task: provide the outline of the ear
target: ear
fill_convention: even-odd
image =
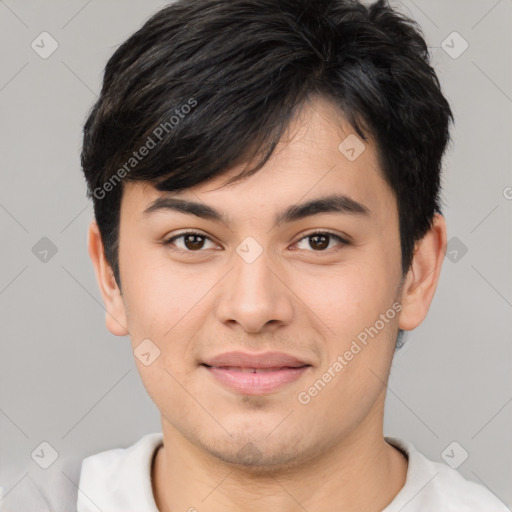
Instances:
[[[114,277],[114,273],[105,256],[104,248],[100,232],[97,224],[94,219],[89,226],[88,237],[88,250],[95,269],[96,276],[101,294],[105,305],[106,313],[105,321],[107,329],[113,334],[119,336],[124,336],[129,334],[127,326],[127,317],[122,296]]]
[[[437,286],[446,249],[446,223],[444,217],[437,212],[434,216],[432,227],[421,240],[417,242],[412,263],[407,275],[403,286],[401,300],[402,308],[399,319],[399,328],[406,330],[411,330],[419,326],[426,316]]]

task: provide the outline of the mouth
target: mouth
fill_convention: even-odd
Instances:
[[[300,378],[313,365],[287,354],[277,352],[257,354],[249,354],[241,352],[231,352],[219,355],[201,364],[217,382],[235,392],[248,395],[259,395],[271,393]]]
[[[206,365],[203,365],[209,368],[226,370],[233,371],[237,371],[245,373],[263,373],[274,372],[282,370],[290,369],[303,368],[301,367],[285,367],[263,368],[258,368],[236,367],[218,367],[220,366],[215,367]]]

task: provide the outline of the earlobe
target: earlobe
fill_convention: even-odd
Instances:
[[[419,326],[426,316],[436,290],[446,249],[446,223],[444,217],[436,212],[431,228],[423,238],[416,243],[414,256],[403,286],[401,299],[402,309],[399,320],[399,328],[406,330],[411,330]]]
[[[107,329],[113,334],[117,336],[124,336],[129,334],[127,326],[127,317],[122,296],[114,277],[112,269],[105,256],[104,247],[99,229],[94,219],[89,226],[88,237],[88,249],[90,257],[94,266],[97,280],[104,303],[106,311],[106,315],[105,320]]]

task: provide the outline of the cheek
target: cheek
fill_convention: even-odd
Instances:
[[[390,272],[383,263],[383,259],[371,257],[367,258],[362,257],[357,261],[353,261],[338,265],[319,269],[313,273],[304,273],[297,277],[296,283],[293,288],[310,311],[309,317],[324,327],[327,336],[336,338],[341,342],[355,336],[366,327],[373,325],[380,315],[390,308],[394,301],[394,272]]]
[[[350,267],[338,268],[325,283],[315,279],[304,281],[304,290],[309,289],[308,305],[321,318],[321,322],[316,320],[316,315],[310,315],[324,335],[325,358],[318,373],[308,385],[324,387],[304,410],[313,416],[322,415],[327,404],[341,404],[332,410],[325,426],[336,433],[339,429],[348,431],[365,417],[385,388],[384,384],[394,352],[394,340],[398,314],[393,306],[394,300],[392,275],[374,261],[360,262]],[[325,323],[330,329],[322,327]]]
[[[320,379],[330,382],[312,408],[318,407],[319,414],[322,407],[327,403],[341,401],[345,404],[340,413],[332,413],[337,421],[341,421],[340,415],[345,414],[347,410],[359,411],[364,416],[383,389],[380,379],[385,380],[393,354],[395,334],[398,317],[394,294],[394,272],[387,271],[382,259],[373,257],[363,258],[356,263],[333,269],[328,279],[304,279],[304,293],[308,293],[308,300],[304,300],[316,315],[309,315],[316,323],[316,328],[322,331],[325,356],[320,373]],[[351,421],[358,421],[355,416]],[[371,253],[377,253],[372,248]],[[317,322],[317,316],[322,320]]]
[[[161,368],[162,377],[156,372],[143,374],[144,368],[140,367],[142,379],[149,379],[152,386],[163,385],[168,388],[172,383],[172,378],[164,372],[166,368],[176,377],[184,375],[195,363],[195,345],[205,324],[205,318],[211,311],[211,297],[207,294],[218,284],[219,276],[213,271],[200,270],[194,265],[181,265],[171,262],[169,258],[149,254],[145,257],[134,258],[125,269],[126,278],[125,299],[133,348],[135,349],[142,340],[149,338],[160,348],[160,356],[155,362],[155,369]]]
[[[127,246],[124,247],[123,272],[123,290],[131,323],[132,329],[147,336],[149,332],[158,337],[164,336],[173,326],[192,306],[192,302],[196,294],[197,287],[188,281],[186,272],[181,271],[179,266],[171,264],[163,249],[151,247],[146,249]]]

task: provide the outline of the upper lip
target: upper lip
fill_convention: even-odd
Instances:
[[[252,368],[258,369],[291,367],[295,368],[305,366],[311,366],[307,362],[285,353],[279,352],[267,352],[254,354],[238,351],[233,351],[220,354],[204,361],[203,364],[214,367],[229,367]]]

